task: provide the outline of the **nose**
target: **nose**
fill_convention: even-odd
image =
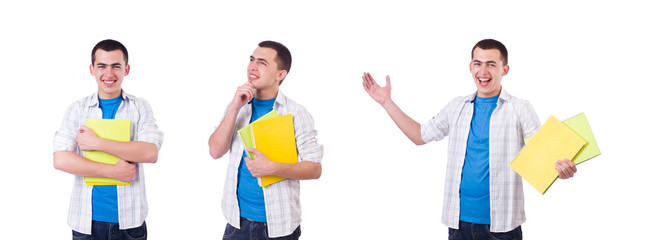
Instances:
[[[255,61],[250,61],[249,66],[248,64],[248,69],[251,71],[257,71],[257,67],[256,66]]]
[[[486,63],[484,63],[480,65],[480,67],[479,71],[482,73],[487,73],[488,68]]]

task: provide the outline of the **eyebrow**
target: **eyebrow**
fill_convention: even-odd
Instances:
[[[97,62],[96,65],[103,65],[118,66],[122,66],[122,64],[120,63],[115,63],[109,64],[107,63]]]
[[[482,61],[477,60],[473,60],[473,62],[482,63],[497,63],[497,62],[492,60],[484,62]]]
[[[267,63],[269,62],[265,59],[263,58],[256,58],[252,56],[250,56],[250,59],[260,61]]]

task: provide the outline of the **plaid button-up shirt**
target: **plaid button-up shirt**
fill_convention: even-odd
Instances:
[[[84,151],[80,150],[76,142],[77,133],[87,118],[102,119],[102,112],[100,107],[97,92],[71,104],[65,114],[60,129],[55,133],[53,151],[70,151],[84,157]],[[115,119],[127,119],[131,121],[131,133],[130,140],[152,143],[160,149],[163,139],[163,132],[158,129],[152,110],[148,102],[141,98],[137,98],[122,91],[123,101],[117,111]],[[135,178],[130,185],[117,185],[119,223],[120,229],[127,229],[141,226],[147,216],[148,210],[146,196],[143,163],[136,163],[136,171]],[[68,225],[75,231],[86,234],[91,234],[92,214],[92,196],[93,186],[85,185],[83,178],[75,175],[68,216]]]
[[[521,177],[508,165],[519,152],[524,145],[523,138],[534,134],[540,126],[540,122],[533,108],[529,102],[509,95],[506,91],[502,90],[495,109],[490,119],[489,150],[490,210],[491,221],[490,232],[504,232],[511,231],[525,222],[524,201],[524,196]],[[437,115],[427,122],[421,125],[421,135],[424,142],[438,141],[449,135],[448,155],[444,196],[442,222],[450,228],[458,229],[460,210],[460,194],[459,189],[466,151],[469,132],[473,114],[475,94],[462,97],[457,97],[445,106]]]
[[[300,185],[299,180],[286,179],[263,188],[269,237],[273,238],[289,235],[301,224],[301,207],[299,199]],[[314,122],[308,111],[302,106],[285,96],[279,91],[273,107],[280,115],[293,114],[295,137],[299,161],[309,161],[321,163],[323,155],[323,146],[317,142],[317,132],[314,128]],[[245,147],[240,140],[236,131],[233,132],[229,162],[223,194],[222,203],[222,211],[228,223],[236,228],[240,228],[240,212],[237,195],[238,170]],[[252,113],[251,104],[249,103],[240,109],[236,120],[235,129],[240,129],[249,123]]]

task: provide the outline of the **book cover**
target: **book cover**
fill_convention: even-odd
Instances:
[[[586,146],[584,147],[572,161],[576,164],[579,164],[592,158],[600,155],[601,153],[596,140],[588,122],[588,120],[585,113],[581,113],[562,122],[573,131],[587,142]]]
[[[251,129],[256,148],[270,160],[275,162],[291,164],[298,162],[292,114],[290,114],[285,115],[251,123]],[[259,184],[262,188],[286,178],[283,177],[270,175],[259,178]]]
[[[543,195],[558,177],[558,173],[555,169],[555,162],[559,160],[568,159],[573,159],[578,153],[587,143],[587,142],[552,115],[531,139],[527,145],[523,148],[510,164],[512,168],[538,191]]]
[[[85,125],[95,132],[96,135],[101,138],[117,141],[123,141],[125,142],[130,141],[130,133],[131,127],[130,120],[116,119],[86,119]],[[119,158],[101,151],[85,151],[84,156],[88,159],[94,161],[113,165],[118,162]],[[129,182],[123,182],[112,178],[94,177],[85,177],[84,179],[87,185],[129,185]]]

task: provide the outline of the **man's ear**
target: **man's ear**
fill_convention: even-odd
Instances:
[[[277,81],[281,81],[284,80],[287,75],[287,70],[282,70],[278,72],[276,79]]]
[[[507,74],[509,71],[509,65],[504,65],[503,67],[503,71],[502,76],[508,75]]]
[[[130,66],[128,63],[125,68],[125,72],[124,76],[127,76],[129,74],[130,70]]]
[[[89,66],[90,73],[93,77],[94,76],[93,69],[93,64],[92,64],[90,65]]]

